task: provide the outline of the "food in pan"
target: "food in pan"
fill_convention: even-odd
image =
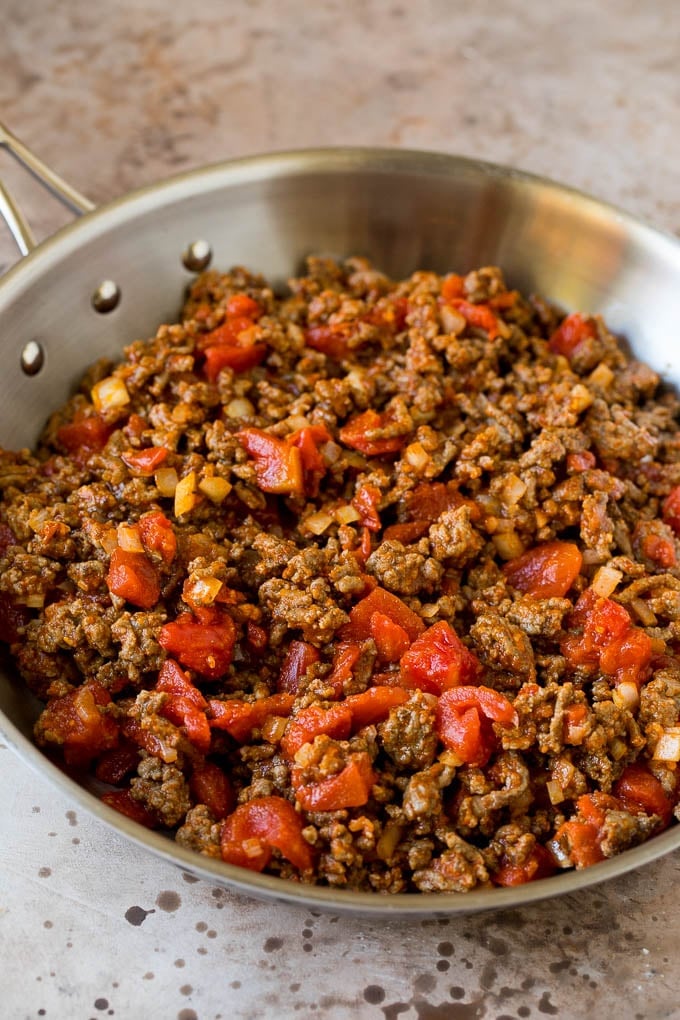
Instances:
[[[358,257],[340,263],[315,257],[282,296],[251,271],[205,272],[190,287],[180,321],[128,346],[120,364],[95,364],[70,402],[51,417],[35,452],[2,453],[0,469],[0,632],[25,683],[45,704],[35,726],[36,742],[70,771],[97,777],[104,801],[143,824],[172,832],[180,844],[214,859],[308,883],[383,893],[449,891],[512,885],[595,864],[655,835],[678,817],[680,650],[680,404],[651,369],[627,356],[600,318],[559,312],[544,300],[508,290],[497,267],[441,276],[424,270],[396,283]]]

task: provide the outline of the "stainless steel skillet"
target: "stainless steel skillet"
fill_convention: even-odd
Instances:
[[[603,313],[611,328],[626,338],[634,352],[676,385],[680,383],[680,243],[612,207],[557,184],[508,168],[442,154],[397,150],[337,148],[263,155],[208,167],[141,190],[97,209],[44,166],[1,125],[0,142],[74,209],[85,215],[36,248],[24,219],[6,194],[0,194],[0,211],[10,223],[25,256],[0,282],[0,444],[10,449],[33,444],[51,410],[62,404],[88,364],[102,355],[115,356],[126,342],[153,334],[158,324],[176,317],[184,286],[210,257],[217,268],[243,264],[282,284],[308,253],[365,254],[391,275],[404,276],[416,268],[463,271],[484,264],[501,264],[511,286],[543,295],[566,308]],[[519,887],[452,895],[416,894],[390,897],[309,887],[243,871],[193,854],[160,835],[141,828],[102,805],[94,795],[65,776],[32,745],[31,728],[38,708],[10,668],[0,669],[0,727],[21,758],[88,811],[134,842],[188,871],[252,895],[345,913],[411,917],[455,914],[516,905],[582,888],[639,866],[680,846],[680,825],[604,864]]]

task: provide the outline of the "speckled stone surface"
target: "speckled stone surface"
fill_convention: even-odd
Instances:
[[[0,42],[0,117],[42,157],[97,203],[175,172],[236,155],[313,145],[352,143],[417,147],[472,155],[543,173],[617,203],[668,231],[680,232],[680,83],[676,1],[506,0],[395,2],[261,0],[173,5],[164,0],[3,0]],[[3,745],[0,749],[0,868],[1,1016],[7,1020],[117,1017],[180,1020],[307,1017],[442,1020],[608,1017],[653,1020],[680,1016],[680,918],[673,889],[680,867],[678,854],[589,891],[525,908],[454,919],[370,922],[258,902],[192,878],[123,841],[72,805]],[[39,237],[54,231],[68,217],[0,152],[0,172],[22,203]],[[17,258],[9,238],[0,231],[0,267]]]

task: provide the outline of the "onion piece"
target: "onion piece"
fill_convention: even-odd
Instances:
[[[91,398],[97,412],[108,411],[126,405],[130,402],[130,395],[123,380],[114,376],[109,376],[96,383],[91,389]]]
[[[338,507],[335,513],[335,517],[339,524],[350,524],[360,520],[360,514],[355,508],[349,505]]]
[[[254,405],[248,399],[241,397],[236,397],[227,403],[224,409],[227,416],[233,419],[241,419],[250,417],[254,415],[255,411]]]
[[[212,476],[201,479],[198,484],[198,489],[213,503],[218,504],[223,501],[232,489],[231,483],[225,479],[219,476]]]
[[[430,460],[430,457],[423,447],[421,443],[417,441],[408,445],[404,452],[404,456],[407,462],[414,468],[419,469],[426,467]]]
[[[321,535],[333,522],[333,517],[328,513],[324,511],[319,511],[312,514],[304,520],[304,526],[311,532],[316,535]]]
[[[144,552],[144,547],[142,543],[138,527],[135,525],[132,526],[119,524],[116,533],[118,547],[122,550],[128,552]]]
[[[524,551],[524,546],[518,535],[513,531],[497,533],[492,535],[492,540],[500,557],[509,561],[521,555]]]
[[[626,708],[633,712],[639,705],[640,699],[639,690],[637,684],[632,681],[623,681],[614,688],[612,692],[612,700],[618,708]]]
[[[546,784],[546,788],[551,804],[556,805],[563,802],[565,798],[564,790],[559,783],[553,780],[549,780]]]
[[[154,480],[157,488],[162,496],[167,497],[174,497],[178,481],[178,476],[175,468],[161,468],[155,473]]]
[[[605,564],[598,569],[595,574],[592,581],[592,587],[596,594],[603,598],[607,598],[613,593],[623,577],[623,572]]]
[[[674,726],[664,729],[654,749],[653,760],[667,762],[676,762],[680,761],[680,726]]]
[[[197,479],[195,471],[190,471],[188,474],[178,481],[174,495],[174,511],[176,518],[188,513],[195,507],[199,499],[199,497],[196,491]]]

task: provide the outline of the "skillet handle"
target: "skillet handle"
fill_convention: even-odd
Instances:
[[[4,148],[48,190],[60,201],[79,216],[96,208],[94,204],[64,180],[33,153],[0,122],[0,147]],[[29,225],[5,186],[0,181],[0,215],[5,221],[22,255],[26,255],[34,248],[36,243]]]

